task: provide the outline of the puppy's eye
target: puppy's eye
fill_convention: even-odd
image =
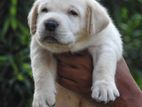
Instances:
[[[46,13],[49,11],[47,8],[43,8],[41,11],[41,12]]]
[[[78,13],[77,12],[73,10],[69,10],[68,13],[69,14],[73,16],[78,16]]]

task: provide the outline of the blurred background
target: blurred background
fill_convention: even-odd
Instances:
[[[33,1],[34,0],[1,0],[0,3],[0,107],[31,107],[31,104],[33,92],[33,83],[31,70],[30,66],[29,51],[30,35],[29,30],[27,24],[27,15],[32,5]],[[123,36],[122,36],[124,43],[124,56],[127,62],[131,72],[134,78],[141,89],[142,89],[142,0],[99,0],[104,6],[108,8],[108,11],[113,19],[116,25],[120,31]]]

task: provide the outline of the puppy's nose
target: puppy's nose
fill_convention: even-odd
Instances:
[[[55,31],[56,29],[59,25],[57,21],[50,19],[51,20],[47,20],[45,23],[45,26],[46,30],[51,31]]]

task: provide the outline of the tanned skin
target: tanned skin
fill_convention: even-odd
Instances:
[[[82,51],[84,52],[76,53],[77,54],[66,53],[58,55],[56,55],[56,57],[58,60],[58,82],[63,86],[75,92],[89,96],[90,96],[91,90],[90,91],[91,84],[92,72],[93,68],[92,63],[92,59],[88,52],[89,51]],[[103,107],[142,107],[142,93],[141,91],[135,82],[129,71],[128,67],[124,59],[122,59],[118,62],[117,66],[116,75],[116,83],[120,93],[120,97],[118,98],[113,102],[108,103],[107,105],[103,103]]]

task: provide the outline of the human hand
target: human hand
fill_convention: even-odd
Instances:
[[[62,86],[67,88],[73,91],[90,96],[91,92],[92,74],[93,68],[92,63],[92,59],[90,55],[87,50],[76,54],[66,53],[58,55],[56,57],[58,61],[58,77],[59,82]],[[116,82],[118,89],[120,93],[120,97],[113,102],[108,103],[107,105],[110,107],[142,107],[142,102],[141,104],[142,98],[142,94],[140,90],[136,84],[130,73],[126,63],[124,59],[122,59],[117,63],[116,76]]]
[[[61,55],[56,55],[56,57],[58,61],[58,69],[57,67],[58,73],[58,82],[65,87],[79,93],[88,94],[91,92],[92,75],[92,70],[93,68],[92,63],[92,59],[88,51],[81,51],[83,52],[73,54],[69,53],[59,54]]]

